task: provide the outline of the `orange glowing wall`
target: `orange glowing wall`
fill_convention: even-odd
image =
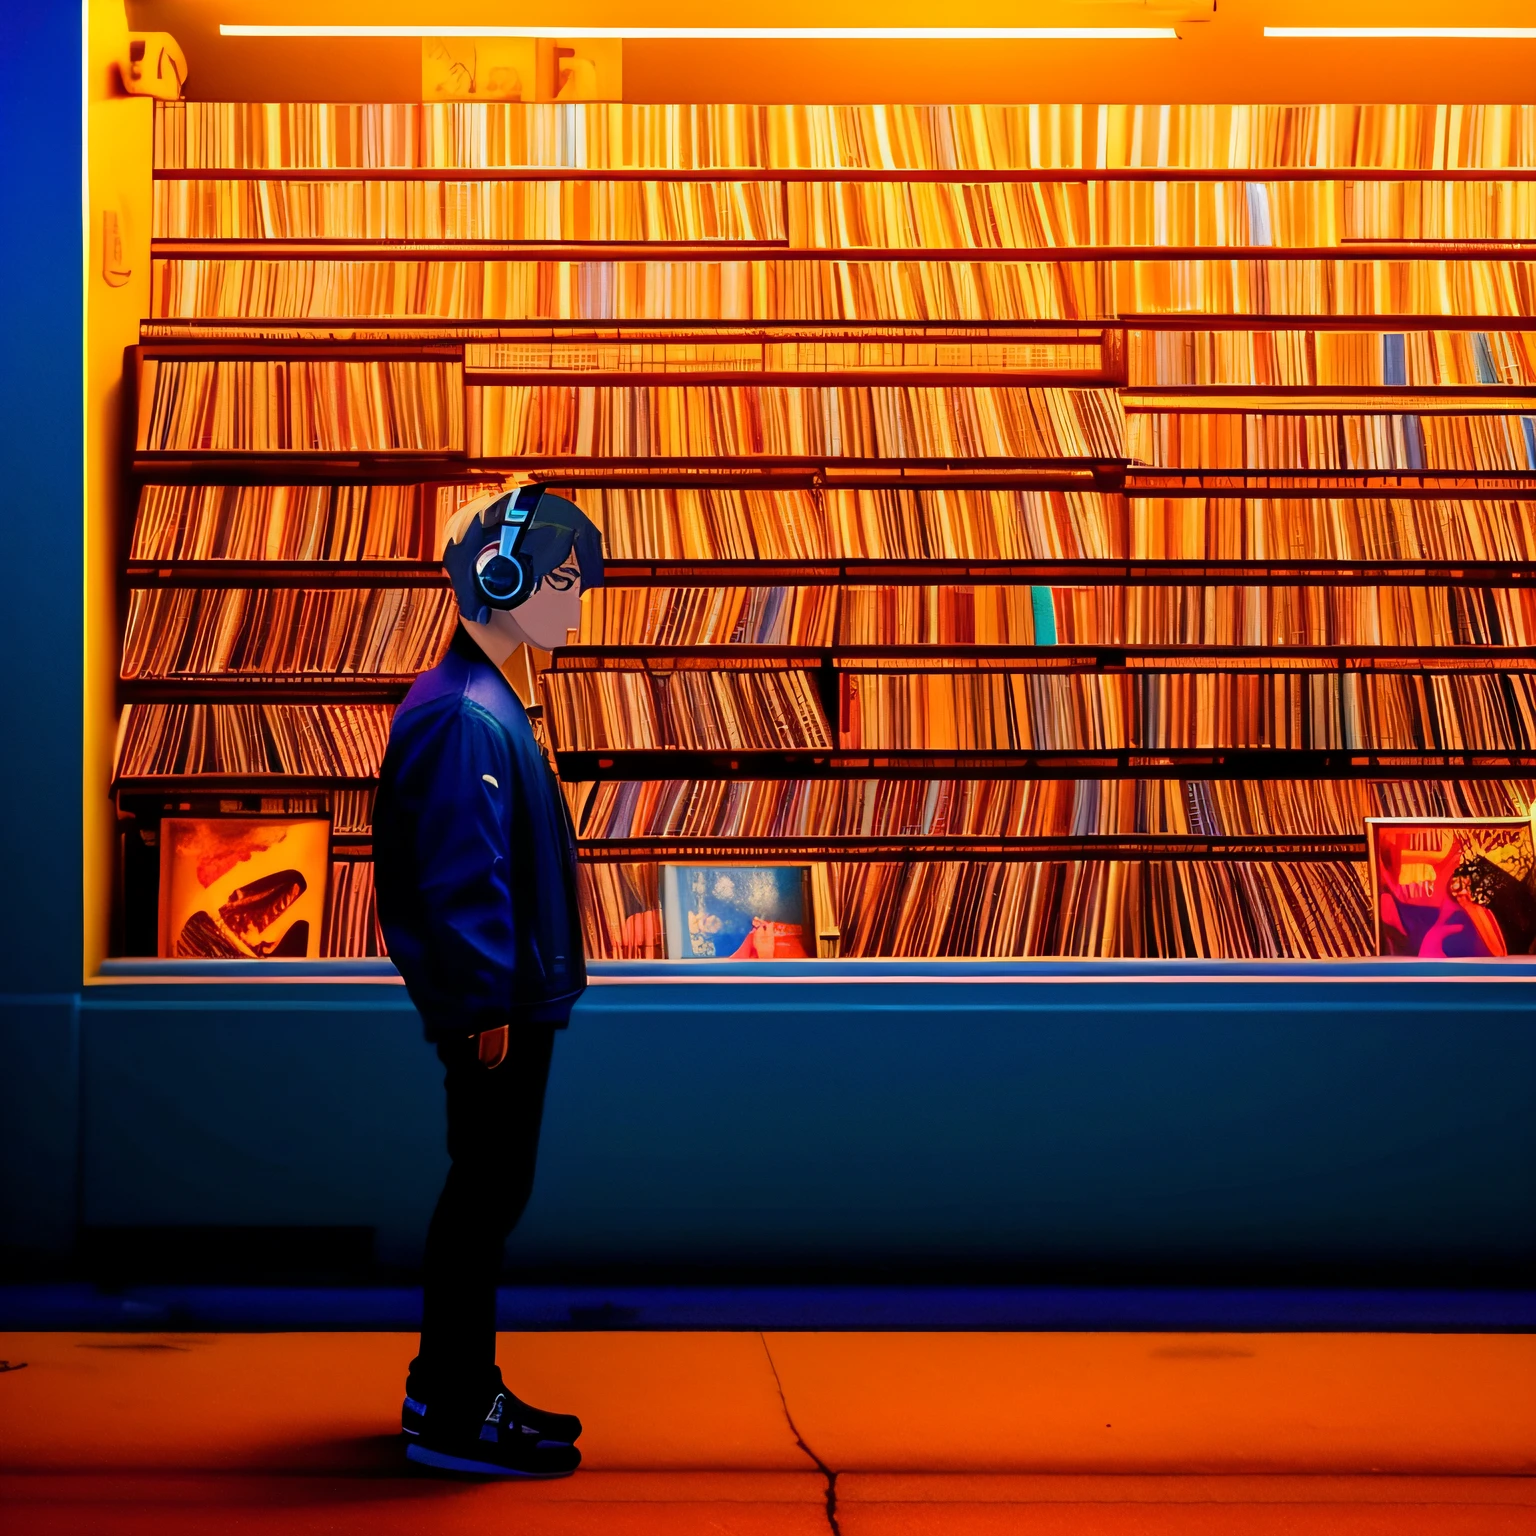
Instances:
[[[779,0],[721,9],[702,0],[582,0],[515,11],[494,0],[129,0],[128,12],[135,28],[171,31],[185,47],[191,67],[187,94],[194,99],[411,100],[419,97],[419,45],[416,40],[223,40],[221,22],[503,25],[514,19],[554,25],[909,26],[1174,26],[1178,42],[625,42],[623,96],[630,101],[873,102],[1523,101],[1536,89],[1536,42],[1357,42],[1265,40],[1264,25],[1533,25],[1536,14],[1528,0],[1392,0],[1352,0],[1346,10],[1330,0],[1194,0],[1144,4],[1099,0],[970,0],[962,7],[903,0]]]

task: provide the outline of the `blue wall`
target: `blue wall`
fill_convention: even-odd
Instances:
[[[1531,967],[1433,967],[1023,963],[848,964],[774,981],[740,979],[740,968],[679,984],[660,966],[606,966],[557,1044],[536,1195],[511,1247],[517,1260],[546,1267],[1021,1264],[1051,1270],[1260,1274],[1453,1271],[1511,1277],[1536,1256],[1536,1054]],[[439,1072],[400,987],[345,983],[283,987],[230,984],[163,986],[148,981],[90,989],[80,1010],[82,1217],[90,1227],[224,1224],[374,1226],[384,1263],[412,1263],[444,1168]]]
[[[538,1189],[513,1251],[527,1263],[974,1262],[1331,1266],[1434,1263],[1486,1274],[1536,1258],[1536,1038],[1523,967],[1437,980],[1434,967],[1217,967],[983,965],[958,967],[971,986],[940,985],[915,966],[823,967],[815,982],[671,984],[656,969],[607,967],[557,1048]],[[64,1261],[83,1226],[372,1226],[384,1262],[412,1261],[444,1163],[438,1070],[399,987],[386,982],[161,984],[141,976],[80,988],[81,576],[75,559],[81,487],[81,174],[78,5],[11,0],[0,35],[6,212],[0,276],[7,354],[0,372],[0,425],[8,450],[0,491],[5,556],[0,632],[6,728],[0,790],[0,1248]]]
[[[74,1222],[75,994],[79,989],[81,940],[81,568],[78,551],[82,504],[82,201],[79,4],[10,0],[0,27],[0,144],[3,148],[3,236],[0,240],[0,301],[5,354],[0,368],[0,429],[6,449],[0,484],[0,686],[5,728],[0,758],[0,1227],[0,1241],[52,1250],[71,1240]]]

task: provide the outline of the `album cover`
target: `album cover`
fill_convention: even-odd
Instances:
[[[1377,954],[1394,956],[1475,957],[1530,954],[1536,946],[1536,866],[1530,818],[1367,818]]]
[[[805,864],[766,864],[740,865],[717,863],[704,865],[661,865],[661,889],[666,957],[677,959],[803,959],[817,956],[817,936],[811,891],[812,866]]]
[[[330,822],[324,817],[165,817],[160,826],[160,957],[236,959],[317,957],[321,956],[330,860]]]

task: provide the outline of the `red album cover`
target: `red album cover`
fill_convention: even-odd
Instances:
[[[1481,957],[1530,954],[1536,946],[1536,883],[1531,820],[1523,818],[1367,818],[1378,954],[1432,958]]]
[[[326,818],[258,817],[167,817],[161,823],[161,857],[159,951],[161,957],[217,959],[312,958],[321,955],[330,859],[330,823]]]

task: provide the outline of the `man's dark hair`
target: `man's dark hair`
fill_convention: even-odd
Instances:
[[[566,563],[574,549],[584,592],[604,584],[601,532],[581,508],[564,496],[548,492],[542,494],[518,546],[518,555],[526,559],[534,581],[523,597],[531,596],[550,573]],[[484,543],[494,537],[502,525],[510,496],[499,496],[478,513],[463,521],[462,513],[449,522],[443,559],[463,615],[474,620],[483,606],[474,589],[473,565]]]

